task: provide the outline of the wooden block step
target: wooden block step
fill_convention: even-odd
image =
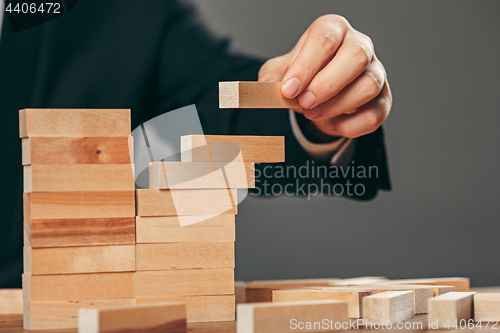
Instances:
[[[248,287],[267,287],[290,288],[312,287],[321,286],[325,286],[323,287],[331,286],[339,279],[333,278],[321,278],[319,279],[294,279],[272,280],[259,280],[247,282]]]
[[[281,82],[249,82],[235,81],[233,82],[219,82],[219,108],[286,108],[284,109],[294,108],[302,109],[296,98],[292,99],[284,98],[281,92]]]
[[[237,192],[233,190],[223,189],[195,189],[191,190],[183,189],[166,190],[138,189],[136,193],[137,216],[182,216],[187,215],[191,216],[210,215],[215,216],[223,214],[235,215],[237,212]]]
[[[68,137],[88,137],[119,136],[129,136],[131,131],[131,123],[130,110],[124,109],[24,109],[19,111],[20,133],[21,138],[41,136],[57,137],[61,136]]]
[[[500,293],[478,293],[474,295],[474,320],[477,322],[489,322],[500,321]]]
[[[167,303],[132,305],[125,305],[109,307],[89,308],[81,308],[78,312],[78,333],[101,333],[124,332],[150,332],[154,331],[171,332],[180,332],[186,330],[186,305],[182,303],[169,302]]]
[[[24,209],[24,219],[71,219],[94,218],[114,218],[135,217],[135,190],[130,190],[126,191],[88,191],[66,192],[43,192],[23,193]]]
[[[135,293],[136,297],[153,297],[176,296],[222,295],[226,294],[233,295],[234,291],[234,270],[231,268],[224,268],[220,269],[197,269],[177,270],[155,271],[139,271],[135,272]]]
[[[245,163],[241,162],[217,162],[213,163],[209,162],[154,162],[149,164],[149,189],[198,189],[255,188],[255,167],[253,162],[249,162]]]
[[[288,332],[295,332],[301,327],[308,331],[336,331],[348,329],[349,325],[347,306],[347,301],[328,300],[324,301],[312,301],[277,303],[263,303],[241,304],[237,304],[237,333],[265,333]],[[327,327],[313,327],[314,322],[326,323]]]
[[[475,292],[451,292],[429,299],[428,302],[428,319],[432,328],[447,328],[446,325],[448,325],[448,328],[457,325],[460,327],[460,321],[464,320],[468,322],[472,317],[473,319],[472,306]]]
[[[363,316],[366,321],[370,323],[395,323],[407,320],[413,318],[414,314],[414,296],[412,291],[389,291],[363,298],[362,305],[363,303]]]
[[[41,164],[133,164],[133,137],[129,136],[123,136],[121,137],[34,137],[22,139],[22,165]]]
[[[284,136],[246,136],[202,135],[189,135],[181,137],[181,161],[186,162],[230,162],[234,161],[243,162],[276,163],[285,161]]]
[[[25,244],[26,247],[40,248],[51,247],[82,246],[113,245],[124,245],[135,244],[135,218],[129,218],[82,219],[28,220],[24,220]]]
[[[219,215],[217,216],[193,216],[193,221],[202,221],[195,224],[189,223],[190,216],[185,216],[182,218],[190,224],[181,228],[180,224],[179,217],[175,216],[169,217],[136,217],[136,240],[138,244],[143,243],[160,243],[183,242],[235,242],[235,215]]]
[[[72,274],[81,273],[120,272],[131,272],[135,271],[136,260],[135,259],[135,245],[119,245],[117,246],[99,246],[77,247],[43,248],[34,249],[29,247],[24,247],[24,273],[34,275]]]
[[[153,297],[137,297],[136,300],[137,304],[148,303],[171,302],[182,302],[186,304],[187,318],[188,323],[208,322],[235,321],[235,299],[234,295],[210,295],[208,296],[175,296]]]
[[[22,289],[0,289],[0,315],[21,314],[23,313],[23,294]]]
[[[409,279],[391,280],[387,283],[405,284],[420,285],[431,285],[450,286],[454,286],[456,292],[468,292],[470,289],[470,279],[466,277],[445,277],[443,278],[436,278],[414,279]]]

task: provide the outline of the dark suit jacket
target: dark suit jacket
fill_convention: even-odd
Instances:
[[[196,103],[205,134],[282,135],[286,137],[286,165],[303,165],[309,156],[300,146],[291,131],[288,112],[279,110],[218,110],[217,81],[254,80],[263,61],[244,56],[232,54],[228,51],[228,42],[212,36],[200,23],[193,9],[177,1],[85,0],[63,16],[40,26],[13,34],[6,16],[4,21],[0,43],[0,113],[1,121],[0,142],[3,154],[0,183],[0,288],[21,286],[23,234],[21,143],[18,132],[18,110],[24,108],[124,108],[132,110],[132,128],[162,113]],[[379,167],[379,178],[362,180],[368,190],[363,196],[354,198],[364,200],[373,198],[380,189],[390,189],[382,129],[359,139],[354,156],[357,165],[374,165]],[[270,181],[283,182],[287,180],[277,179]],[[310,179],[301,181],[316,182]]]

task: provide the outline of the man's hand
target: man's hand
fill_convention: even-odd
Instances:
[[[392,97],[383,65],[375,56],[374,47],[370,38],[352,28],[346,19],[337,15],[326,15],[317,19],[302,36],[292,51],[282,56],[268,60],[259,70],[259,81],[282,81],[282,95],[287,98],[298,97],[299,104],[304,108],[303,115],[312,121],[324,134],[354,138],[373,132],[383,123],[389,114],[392,103]]]

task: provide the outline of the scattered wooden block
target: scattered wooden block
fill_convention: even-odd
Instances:
[[[149,331],[178,332],[186,330],[186,305],[182,303],[169,302],[169,303],[148,304],[134,305],[124,305],[111,307],[89,308],[81,308],[78,312],[78,333],[104,333],[134,331],[141,331],[145,332]]]
[[[245,289],[245,303],[253,303],[272,302],[273,300],[273,290],[276,290],[281,288],[279,287],[251,287],[247,285]]]
[[[500,321],[500,293],[478,293],[474,295],[474,318],[476,322],[496,322]]]
[[[412,291],[389,291],[363,298],[362,305],[363,303],[363,316],[366,321],[370,323],[397,323],[414,317],[414,297]]]
[[[135,218],[107,218],[105,219],[72,219],[40,220],[24,220],[25,246],[34,248],[76,246],[120,245],[124,245],[135,244]]]
[[[415,279],[409,279],[391,280],[387,283],[403,284],[422,285],[431,285],[450,286],[454,286],[456,292],[466,292],[470,290],[470,279],[466,277],[446,277],[444,278],[437,278]]]
[[[0,289],[0,315],[17,314],[23,314],[23,294],[22,289]]]
[[[334,282],[334,285],[339,286],[365,285],[373,285],[373,284],[389,282],[390,280],[389,281],[386,277],[374,276],[365,276],[363,277],[358,277],[352,278],[340,279]]]
[[[247,282],[248,287],[256,287],[254,288],[263,287],[293,288],[310,287],[322,286],[321,287],[331,286],[339,279],[333,278],[321,278],[319,279],[294,279],[272,280],[259,280],[255,281]]]
[[[235,280],[234,285],[235,303],[238,304],[242,303],[246,303],[246,298],[245,293],[246,295],[246,289],[247,285],[246,282],[242,281],[236,281]]]
[[[179,217],[175,216],[169,217],[136,217],[136,237],[137,243],[159,243],[182,242],[235,242],[235,215],[219,215],[214,217],[208,216],[201,217],[197,216],[193,217],[194,221],[202,220],[202,222],[181,227]],[[189,220],[190,216],[185,216],[182,218]]]
[[[19,111],[20,127],[20,138],[40,136],[46,136],[83,137],[124,136],[130,135],[131,127],[131,123],[130,110],[122,109],[24,109]]]
[[[460,326],[460,321],[462,320],[469,321],[472,317],[472,305],[475,292],[451,292],[429,299],[428,302],[428,319],[432,328],[446,328],[446,325],[451,328],[454,324]]]
[[[235,299],[234,295],[216,295],[212,296],[208,296],[175,296],[153,297],[137,297],[136,300],[137,304],[148,303],[171,302],[181,302],[186,304],[187,318],[187,323],[206,322],[235,321]]]
[[[243,162],[217,162],[213,163],[209,162],[154,162],[149,164],[149,189],[198,189],[255,188],[255,167],[253,162],[241,163]]]
[[[296,108],[302,109],[296,98],[291,99],[284,98],[281,92],[281,82],[246,82],[236,81],[234,82],[219,82],[219,107],[222,108],[286,108],[284,109]]]
[[[241,304],[237,304],[237,333],[258,333],[293,332],[297,331],[299,327],[304,330],[311,331],[335,331],[348,329],[347,301],[327,300],[325,301],[312,301],[277,303],[263,303]]]
[[[450,285],[450,286],[435,285],[425,284],[421,284],[423,285],[431,287],[433,291],[433,296],[437,296],[448,292],[451,292],[455,291],[455,287]],[[362,287],[366,285],[371,285],[378,284],[376,283],[378,282],[372,283],[365,283],[365,281],[352,281],[348,284],[351,286],[358,286]],[[378,283],[381,284],[386,284],[391,285],[389,284],[400,285],[405,285],[408,283],[402,283],[400,284],[396,282],[401,280],[380,280]],[[339,286],[343,284],[339,283],[334,284]],[[418,283],[414,285],[419,285]]]
[[[197,269],[177,270],[155,271],[139,271],[135,272],[135,293],[136,297],[153,297],[176,296],[218,295],[228,294],[233,295],[234,291],[234,270],[231,268],[223,268],[221,269]]]
[[[129,136],[121,137],[34,137],[22,139],[22,165],[42,164],[133,164],[133,137]]]
[[[135,182],[134,178],[133,165],[125,164],[61,164],[57,165],[34,165],[24,166],[24,192],[57,192],[90,191],[126,191],[135,189]]]
[[[23,193],[24,209],[24,219],[64,219],[107,218],[114,218],[135,217],[135,190],[130,190],[126,191],[88,191],[66,192],[45,192]]]
[[[186,162],[228,162],[237,161],[267,163],[277,163],[285,161],[284,136],[246,136],[202,135],[187,135],[181,137],[181,161]]]
[[[226,189],[197,189],[189,190],[185,189],[165,190],[137,189],[136,194],[137,216],[181,216],[185,215],[196,216],[210,215],[215,216],[223,214],[235,215],[237,212],[237,192]]]
[[[136,246],[136,265],[137,271],[147,271],[160,270],[181,269],[214,268],[235,268],[234,247],[234,242],[216,242],[212,243],[206,242],[185,242],[183,243],[138,244]]]
[[[86,273],[113,272],[131,272],[135,271],[135,245],[120,245],[118,246],[99,246],[77,247],[42,248],[34,249],[27,247],[24,248],[24,274],[39,275],[67,274]]]

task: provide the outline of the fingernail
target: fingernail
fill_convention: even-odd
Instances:
[[[331,118],[327,119],[324,122],[327,127],[333,130],[337,130],[336,129],[335,121]]]
[[[304,116],[309,119],[314,119],[320,116],[321,115],[321,111],[317,108],[313,108],[315,109],[304,109]]]
[[[316,100],[316,99],[313,93],[308,91],[299,96],[298,99],[299,104],[304,108],[306,108],[306,109],[311,107],[315,104]]]
[[[295,77],[291,78],[292,79],[287,80],[282,89],[285,94],[290,97],[294,97],[298,91],[301,85],[301,84],[300,80]]]

